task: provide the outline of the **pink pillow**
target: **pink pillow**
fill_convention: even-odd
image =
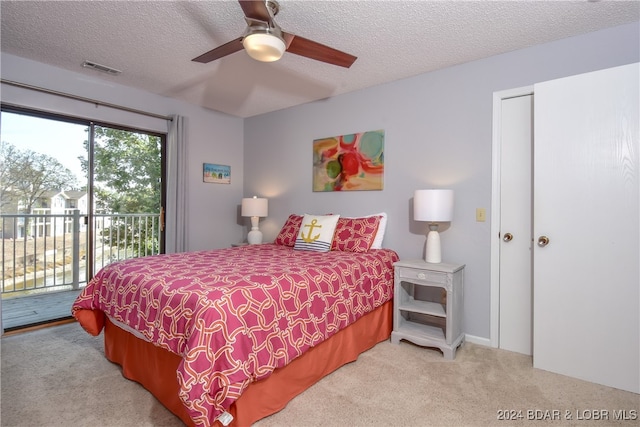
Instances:
[[[381,219],[379,215],[359,218],[346,218],[340,217],[337,224],[331,249],[332,250],[352,252],[367,252],[371,247],[375,238]]]
[[[286,221],[275,240],[274,243],[279,245],[294,247],[296,239],[303,219],[302,215],[291,214]]]

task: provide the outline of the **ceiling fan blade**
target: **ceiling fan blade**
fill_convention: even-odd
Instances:
[[[240,6],[241,6],[246,17],[255,20],[266,22],[270,22],[272,18],[264,0],[239,0]]]
[[[201,55],[191,60],[193,61],[203,63],[207,63],[236,52],[243,49],[242,41],[243,37],[238,38],[233,40]]]
[[[357,57],[330,47],[302,37],[283,32],[287,47],[286,51],[295,54],[331,64],[349,68],[355,61]]]

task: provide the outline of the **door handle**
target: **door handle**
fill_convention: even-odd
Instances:
[[[546,236],[540,236],[537,243],[539,247],[544,247],[548,245],[550,241],[550,239]]]
[[[159,222],[160,231],[163,232],[165,227],[165,212],[164,207],[161,207],[160,209]]]
[[[503,237],[503,241],[505,242],[509,242],[513,239],[513,235],[510,233],[506,233]]]

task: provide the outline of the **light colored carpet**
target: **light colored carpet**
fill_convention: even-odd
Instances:
[[[296,398],[282,411],[257,423],[259,427],[292,426],[469,426],[554,425],[603,426],[608,425],[639,426],[639,420],[613,420],[623,412],[629,419],[640,412],[640,396],[532,368],[531,357],[467,343],[459,350],[455,361],[444,361],[440,352],[403,342],[398,346],[386,341],[361,355],[358,360],[339,369]],[[1,426],[181,426],[181,422],[163,407],[141,386],[122,377],[120,368],[104,359],[102,336],[95,338],[85,333],[76,322],[1,338]],[[519,420],[499,420],[500,411],[511,411],[524,417]],[[608,411],[607,419],[597,421],[585,419],[602,410]],[[557,420],[536,421],[546,410],[549,416],[559,415]]]

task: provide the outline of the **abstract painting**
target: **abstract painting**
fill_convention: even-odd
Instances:
[[[384,130],[377,130],[318,139],[313,141],[313,192],[379,190],[383,190],[384,164]]]

